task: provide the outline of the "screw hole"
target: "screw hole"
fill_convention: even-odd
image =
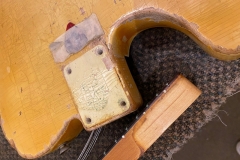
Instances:
[[[103,54],[103,50],[99,48],[98,47],[97,52],[98,55],[102,55]]]
[[[72,72],[71,68],[68,68],[67,71],[68,74],[71,74]]]
[[[86,118],[86,121],[88,124],[91,123],[91,118]]]
[[[120,104],[122,106],[126,106],[126,102],[125,101],[121,101]]]

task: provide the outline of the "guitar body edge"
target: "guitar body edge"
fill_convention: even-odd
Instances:
[[[69,141],[78,136],[78,135],[81,131],[83,128],[80,119],[79,115],[78,114],[76,115],[71,117],[70,119],[66,120],[62,128],[57,134],[52,137],[50,142],[47,147],[46,145],[44,149],[45,150],[40,151],[35,155],[28,154],[22,153],[16,147],[14,142],[13,139],[8,139],[5,134],[3,126],[2,129],[3,133],[5,136],[10,145],[16,150],[21,157],[28,159],[34,159],[39,158],[51,152],[52,152],[59,148],[58,147],[64,143]]]
[[[142,31],[152,28],[161,27],[167,27],[175,29],[180,31],[187,35],[199,45],[204,51],[208,53],[212,56],[220,60],[234,60],[240,58],[240,52],[238,48],[234,49],[228,49],[218,45],[215,45],[213,42],[198,31],[198,25],[190,22],[183,18],[183,17],[176,14],[171,14],[161,9],[158,9],[150,7],[152,8],[147,8],[133,12],[129,14],[123,16],[115,23],[111,29],[108,41],[109,43],[109,48],[112,49],[112,53],[118,55],[129,56],[129,52],[130,46],[135,36]]]
[[[78,113],[76,106],[68,86],[62,72],[64,67],[97,45],[103,43],[107,45],[110,52],[116,60],[116,67],[128,67],[123,56],[128,56],[131,43],[135,36],[140,32],[149,28],[158,27],[168,27],[176,29],[184,33],[190,37],[208,53],[217,58],[223,60],[232,60],[240,58],[240,11],[239,9],[240,1],[211,1],[207,0],[191,1],[183,1],[155,0],[147,0],[143,1],[135,0],[123,0],[119,1],[107,0],[85,1],[75,1],[61,2],[56,0],[50,1],[36,1],[24,0],[20,1],[16,0],[14,2],[6,0],[0,4],[1,13],[0,32],[2,36],[0,42],[0,106],[1,126],[7,139],[10,143],[18,152],[23,158],[36,158],[46,154],[54,150],[61,144],[77,136],[83,128],[79,119],[75,117]],[[66,27],[69,22],[77,24],[83,21],[93,13],[96,15],[103,30],[104,35],[100,38],[88,43],[79,53],[71,55],[65,62],[59,63],[55,63],[51,52],[49,46],[54,40],[66,31]],[[130,78],[126,79],[124,73],[119,77],[126,83],[134,81]],[[130,74],[129,70],[125,70]]]

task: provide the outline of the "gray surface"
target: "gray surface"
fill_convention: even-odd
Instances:
[[[218,117],[214,118],[212,122],[209,123],[200,130],[200,132],[196,133],[195,137],[188,142],[179,152],[173,155],[173,160],[239,160],[240,156],[237,154],[235,146],[236,146],[238,140],[240,140],[240,93],[239,93],[227,99],[227,103],[220,107],[220,110],[224,110],[228,113],[228,117],[223,111],[219,111],[218,115],[220,116],[222,120],[227,126],[224,126],[220,121]]]

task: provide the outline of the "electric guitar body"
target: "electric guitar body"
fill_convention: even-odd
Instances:
[[[149,28],[158,27],[170,27],[181,31],[189,36],[207,52],[211,55],[222,60],[233,60],[240,57],[240,12],[239,8],[240,4],[240,0],[225,1],[227,0],[201,0],[197,1],[187,0],[183,1],[175,0],[84,0],[48,0],[42,1],[20,0],[5,0],[0,2],[0,33],[1,37],[0,42],[0,110],[1,126],[7,139],[11,145],[18,151],[19,155],[25,158],[36,158],[44,155],[56,149],[63,143],[72,139],[78,135],[83,128],[80,116],[74,100],[73,95],[64,76],[64,67],[98,45],[106,47],[118,73],[118,69],[126,68],[119,77],[124,83],[128,84],[127,80],[131,81],[133,80],[122,77],[128,77],[130,73],[126,67],[126,63],[124,57],[128,55],[130,45],[134,37],[140,32]],[[56,39],[66,31],[66,27],[69,22],[76,24],[82,22],[87,26],[92,26],[92,21],[86,24],[85,22],[93,13],[98,22],[103,34],[98,35],[96,30],[91,31],[92,39],[84,34],[84,44],[82,48],[78,50],[76,54],[72,54],[64,58],[58,56],[54,57],[49,46]],[[140,104],[141,100],[133,94],[131,104]],[[126,86],[127,90],[131,91],[131,86]],[[132,91],[132,93],[137,93],[137,91]]]

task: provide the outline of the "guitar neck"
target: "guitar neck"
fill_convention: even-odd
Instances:
[[[120,159],[124,160],[127,159],[138,159],[164,132],[190,105],[194,102],[201,93],[201,91],[189,81],[187,79],[180,75],[159,95],[141,116],[137,122],[132,126],[126,134],[122,136],[121,140],[111,149],[103,159],[105,160]]]

